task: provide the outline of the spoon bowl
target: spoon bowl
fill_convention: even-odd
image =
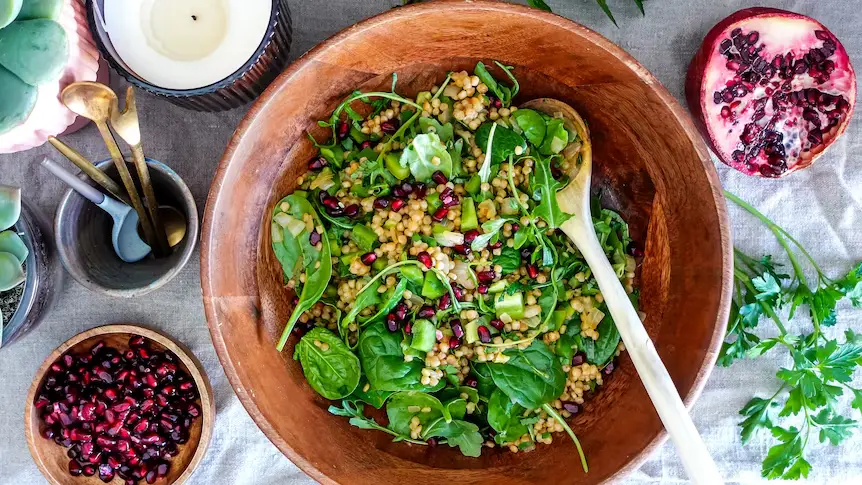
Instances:
[[[73,112],[97,123],[102,122],[106,122],[110,119],[112,110],[118,110],[118,98],[115,92],[105,85],[100,83],[92,82],[79,82],[69,85],[62,93],[62,102]]]

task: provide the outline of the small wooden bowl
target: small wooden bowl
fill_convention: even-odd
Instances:
[[[162,485],[180,485],[190,477],[205,455],[212,435],[215,418],[215,405],[210,382],[200,362],[182,345],[162,333],[135,325],[116,324],[99,327],[80,333],[54,350],[36,373],[26,401],[24,422],[26,439],[33,459],[44,476],[52,485],[98,485],[103,484],[98,475],[73,477],[69,475],[67,449],[41,436],[40,432],[42,424],[34,405],[37,394],[52,364],[59,360],[66,352],[79,353],[86,352],[99,341],[122,352],[128,349],[128,341],[133,336],[144,336],[154,350],[171,352],[179,358],[180,368],[192,377],[200,395],[199,404],[202,411],[200,418],[196,419],[190,431],[190,440],[185,444],[179,446],[179,454],[170,461],[171,465],[169,474],[155,483]],[[118,476],[111,483],[120,484],[124,481]]]
[[[292,191],[316,151],[306,132],[323,141],[330,135],[316,121],[328,118],[335,107],[353,91],[388,91],[397,72],[397,92],[411,97],[443,81],[448,71],[472,70],[478,60],[493,66],[492,59],[513,67],[522,88],[516,104],[540,97],[556,98],[572,105],[589,123],[593,140],[595,190],[603,190],[605,204],[619,209],[646,254],[640,269],[641,309],[647,314],[645,325],[687,405],[697,398],[717,358],[727,321],[732,285],[732,247],[726,209],[719,180],[707,149],[687,113],[652,74],[619,47],[585,27],[541,10],[500,2],[461,0],[423,3],[395,9],[346,29],[301,57],[265,93],[238,128],[215,175],[206,208],[201,253],[201,277],[205,309],[216,350],[237,395],[257,424],[278,448],[316,481],[354,485],[392,483],[596,484],[619,478],[638,467],[667,437],[629,357],[622,355],[615,371],[572,423],[589,460],[590,473],[582,472],[574,444],[562,434],[533,452],[512,454],[499,448],[483,450],[481,458],[468,458],[446,445],[433,448],[395,443],[384,433],[362,430],[326,412],[330,403],[312,391],[293,355],[293,341],[282,354],[274,347],[292,310],[291,295],[284,289],[283,272],[271,249],[269,214],[279,199]]]

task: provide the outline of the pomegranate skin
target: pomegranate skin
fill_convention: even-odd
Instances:
[[[845,49],[835,35],[815,19],[796,13],[773,8],[755,7],[738,11],[721,21],[709,31],[690,65],[686,80],[686,99],[696,124],[713,151],[722,162],[748,175],[771,178],[778,178],[808,167],[818,159],[828,147],[844,133],[851,119],[855,107],[857,86],[855,72]],[[785,135],[777,141],[785,146],[778,164],[767,163],[768,152],[745,143],[743,126],[757,122],[752,115],[754,107],[745,105],[755,98],[753,89],[742,100],[742,112],[730,111],[727,100],[718,101],[717,80],[726,81],[729,87],[734,79],[728,59],[720,52],[728,46],[721,43],[733,38],[732,32],[742,29],[742,37],[755,32],[759,33],[749,47],[770,43],[770,37],[781,39],[794,29],[788,30],[787,26],[797,29],[797,44],[782,52],[787,46],[778,41],[779,48],[767,47],[762,55],[767,64],[765,78],[770,76],[769,64],[775,54],[792,53],[797,61],[802,60],[806,50],[820,48],[826,39],[834,45],[834,54],[829,57],[834,71],[826,74],[826,81],[814,79],[804,72],[801,76],[795,73],[788,81],[772,78],[773,85],[753,83],[756,88],[771,87],[780,90],[773,84],[784,83],[791,85],[786,94],[804,98],[805,93],[812,90],[834,97],[834,113],[823,111],[832,106],[820,107],[802,102],[793,107],[793,98],[789,96],[789,108],[777,124],[776,132]],[[803,119],[803,111],[810,111],[809,106],[817,110],[822,129],[816,129]],[[761,29],[774,21],[775,30]],[[829,115],[836,115],[832,123]]]

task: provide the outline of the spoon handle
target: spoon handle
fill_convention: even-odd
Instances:
[[[103,203],[106,197],[103,193],[81,180],[77,177],[48,158],[44,158],[40,164],[80,194],[98,206]]]
[[[577,237],[585,244],[577,244],[594,275],[628,352],[655,407],[676,448],[691,481],[697,485],[723,483],[719,472],[702,439],[694,425],[666,368],[656,350],[626,292],[605,255],[591,227],[585,237]],[[574,239],[575,234],[569,234]]]
[[[117,143],[106,122],[102,121],[96,124],[113,160],[134,209],[137,213],[146,241],[152,246],[155,242],[155,235],[153,227],[142,202],[134,182]]]
[[[132,155],[143,192],[144,198],[154,230],[155,240],[154,242],[159,254],[163,256],[170,254],[170,249],[164,227],[159,214],[159,205],[153,187],[148,165],[145,158],[141,144],[139,143],[135,145],[131,145]]]

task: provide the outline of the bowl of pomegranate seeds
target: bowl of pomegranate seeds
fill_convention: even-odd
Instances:
[[[156,331],[129,325],[108,325],[81,333],[57,348],[39,369],[29,393],[25,416],[25,433],[34,461],[50,483],[63,485],[80,483],[179,484],[188,479],[205,454],[212,432],[215,410],[210,383],[200,363],[178,343]]]

